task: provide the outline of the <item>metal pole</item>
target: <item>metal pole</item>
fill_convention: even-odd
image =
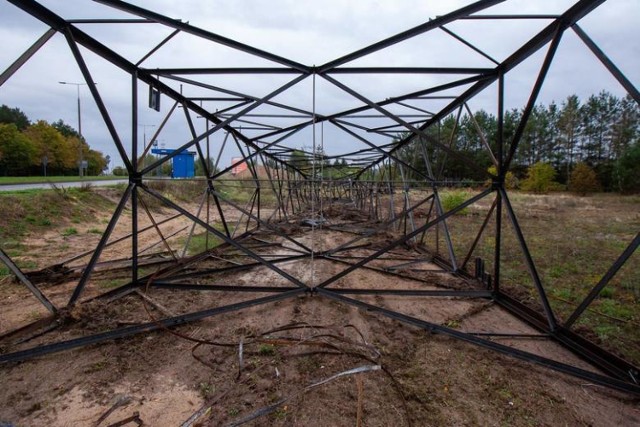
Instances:
[[[77,115],[79,140],[78,153],[78,161],[79,177],[83,177],[83,163],[82,142],[83,138],[82,134],[81,117],[81,107],[80,90],[80,86],[87,85],[86,83],[80,83],[59,81],[59,84],[68,85],[72,85],[76,86],[77,92]]]

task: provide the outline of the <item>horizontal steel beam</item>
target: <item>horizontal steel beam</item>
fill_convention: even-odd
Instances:
[[[52,353],[63,351],[131,336],[146,332],[175,327],[214,316],[240,310],[246,308],[282,300],[303,293],[303,288],[283,292],[273,295],[200,311],[118,329],[106,332],[56,343],[43,345],[16,352],[0,355],[0,363],[15,362],[22,361]]]
[[[338,294],[333,290],[321,288],[316,288],[319,294],[328,298],[355,306],[359,308],[378,313],[398,321],[415,326],[433,333],[441,334],[500,353],[529,362],[600,385],[625,392],[640,396],[640,385],[595,373],[531,353],[481,338],[477,336],[441,325],[429,322],[410,316]]]

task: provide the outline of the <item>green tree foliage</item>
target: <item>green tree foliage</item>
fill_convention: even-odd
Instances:
[[[532,165],[541,162],[551,164],[557,173],[556,180],[561,184],[570,184],[571,173],[576,164],[587,162],[592,166],[603,189],[609,191],[618,191],[620,179],[615,177],[616,165],[627,149],[640,141],[640,105],[629,96],[620,98],[603,91],[582,102],[576,95],[568,96],[561,104],[537,105],[533,108],[518,144],[510,169],[516,179],[524,179],[527,171]],[[395,152],[398,157],[411,166],[413,170],[404,169],[409,179],[420,179],[420,174],[429,176],[428,164],[433,175],[437,180],[486,182],[488,177],[484,172],[493,164],[487,144],[497,158],[497,117],[480,110],[472,115],[453,113],[425,130],[426,136],[407,134],[400,136],[397,141],[409,141]],[[503,129],[504,154],[509,152],[517,128],[522,117],[522,109],[505,110]],[[455,152],[469,160],[465,161],[443,149],[442,146],[450,147]],[[474,168],[469,163],[479,166]]]
[[[78,131],[71,126],[65,123],[63,120],[60,119],[50,125],[54,128],[65,137],[75,137],[79,139],[84,139],[79,133]]]
[[[26,114],[22,112],[19,108],[11,108],[3,104],[0,108],[0,123],[9,124],[15,124],[18,130],[22,131],[27,128],[31,124]]]
[[[34,166],[41,164],[43,158],[47,156],[48,162],[48,167],[51,174],[64,174],[65,170],[77,167],[78,158],[79,140],[75,138],[71,139],[67,139],[51,125],[44,121],[39,121],[26,129],[24,133],[31,141],[35,148],[37,153],[34,159]]]
[[[627,149],[615,165],[614,180],[617,186],[617,190],[623,193],[640,193],[640,142],[636,142],[635,144]]]
[[[521,189],[537,193],[546,193],[553,189],[557,184],[555,181],[556,172],[552,165],[543,162],[539,162],[529,167],[526,179],[521,184]]]
[[[60,120],[52,124],[40,120],[32,125],[26,115],[17,108],[10,108],[4,105],[0,109],[0,124],[2,131],[0,146],[0,174],[7,176],[42,175],[46,163],[47,175],[72,175],[78,173],[79,161],[81,157],[88,164],[86,172],[90,175],[100,175],[107,166],[107,161],[101,152],[92,150],[86,142],[75,129]]]
[[[600,191],[601,187],[595,171],[587,164],[582,162],[576,165],[571,174],[569,190],[579,195],[584,196],[590,193]]]
[[[295,149],[290,153],[289,164],[295,168],[306,174],[310,173],[311,166],[310,161],[304,151]]]
[[[20,132],[15,124],[0,124],[0,175],[7,176],[17,176],[27,174],[34,161],[36,154],[35,148],[26,136]]]
[[[108,166],[106,158],[102,154],[101,152],[93,150],[88,150],[84,155],[84,160],[88,161],[87,175],[92,176],[96,176],[102,174],[107,167]]]
[[[206,164],[210,174],[214,174],[218,171],[215,167],[215,163],[214,158],[209,157],[204,163],[200,157],[195,158],[195,170],[194,172],[196,176],[205,176],[205,172],[204,165]]]
[[[121,166],[116,166],[115,168],[114,166],[112,173],[116,176],[127,176],[128,174],[127,169]]]

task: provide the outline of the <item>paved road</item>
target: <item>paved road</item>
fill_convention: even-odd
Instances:
[[[58,187],[71,188],[76,187],[80,187],[87,184],[94,186],[106,186],[119,184],[128,182],[128,179],[119,179],[117,180],[106,180],[86,181],[68,182],[54,183]],[[16,191],[32,189],[47,189],[51,188],[50,183],[30,183],[26,184],[12,184],[0,185],[0,192],[5,191]]]

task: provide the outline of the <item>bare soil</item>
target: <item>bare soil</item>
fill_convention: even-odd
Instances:
[[[19,363],[0,364],[0,421],[19,426],[108,426],[136,414],[148,426],[179,426],[199,411],[195,426],[233,425],[245,419],[246,425],[305,426],[309,425],[406,426],[474,425],[493,426],[640,425],[640,400],[632,397],[440,335],[434,335],[367,310],[319,295],[300,294],[289,298],[210,317],[195,323],[43,356]],[[92,279],[83,298],[87,300],[67,315],[67,322],[53,331],[20,344],[2,342],[2,353],[92,334],[171,315],[230,305],[271,294],[164,290],[153,288],[144,290],[155,306],[134,293],[111,301],[87,301],[114,286],[112,276]],[[432,322],[471,332],[535,333],[531,328],[487,300],[385,296],[353,296],[359,300]],[[470,287],[465,280],[443,272],[436,264],[421,262],[412,271],[421,281],[393,276],[380,271],[359,269],[330,285],[328,289],[349,288],[441,289]],[[6,281],[0,285],[0,334],[45,316],[46,312],[22,286]],[[262,265],[246,271],[198,277],[190,283],[265,286],[294,286],[279,274]],[[31,256],[53,262],[69,255],[69,249],[55,249],[66,241],[76,250],[93,247],[100,236],[85,232],[81,226],[78,235],[62,237],[59,230],[43,237],[49,244],[39,247],[35,241],[27,242]],[[276,267],[303,282],[317,285],[347,267],[342,263],[319,259],[277,263]],[[594,369],[557,344],[537,339],[495,339],[499,342],[590,370]],[[296,227],[295,240],[318,251],[351,241],[353,233]],[[75,281],[54,285],[41,284],[46,295],[63,307],[75,285]],[[292,243],[263,232],[259,237],[282,245],[259,250],[267,259],[292,254]],[[395,248],[386,259],[370,263],[372,267],[387,268],[417,257],[409,248]],[[385,236],[374,236],[355,244],[370,242],[371,246],[340,252],[344,257],[364,257],[385,242]],[[248,261],[239,253],[221,260],[210,258],[197,265],[203,268]],[[130,240],[105,251],[104,259],[115,259],[131,252]],[[167,236],[191,224],[183,218],[162,227]],[[157,243],[157,232],[141,236],[140,247]],[[126,214],[114,235],[125,235],[131,221]],[[180,234],[169,240],[179,248]],[[163,211],[155,220],[173,215]],[[126,269],[120,280],[128,280]]]

